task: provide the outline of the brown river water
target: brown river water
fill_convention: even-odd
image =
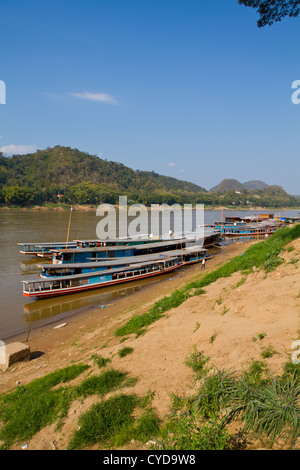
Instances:
[[[147,280],[132,282],[122,286],[102,288],[88,292],[47,299],[35,300],[25,298],[22,293],[22,280],[37,278],[39,274],[36,265],[41,262],[45,264],[52,261],[46,259],[29,257],[19,253],[18,242],[61,242],[67,239],[70,211],[7,211],[0,213],[0,258],[1,262],[0,277],[0,341],[13,336],[29,332],[31,328],[41,327],[52,322],[64,320],[69,316],[98,306],[104,308],[108,303],[113,302],[157,282],[155,278]],[[96,227],[100,219],[96,215],[95,211],[77,211],[72,212],[69,236],[69,240],[82,239],[97,239]],[[209,224],[221,219],[221,211],[205,211],[205,223]],[[256,214],[257,211],[240,212],[236,211],[226,211],[225,215],[235,215]],[[277,214],[283,216],[297,216],[299,211],[285,211]],[[268,212],[276,213],[274,211],[259,211],[259,213]],[[179,274],[175,273],[168,275],[173,277]]]

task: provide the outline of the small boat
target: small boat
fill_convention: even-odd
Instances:
[[[22,281],[23,285],[23,296],[28,297],[45,298],[75,293],[123,283],[135,280],[139,280],[171,272],[179,267],[183,264],[179,257],[168,257],[170,258],[142,263],[136,263],[120,268],[89,272],[70,276],[61,276],[48,278]]]

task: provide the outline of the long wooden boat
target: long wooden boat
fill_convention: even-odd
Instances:
[[[200,248],[194,249],[186,248],[182,250],[173,250],[169,252],[164,252],[147,255],[138,256],[134,257],[108,258],[102,261],[97,261],[82,263],[45,264],[38,264],[37,266],[39,269],[40,277],[45,279],[53,277],[64,276],[68,276],[104,270],[121,268],[128,266],[132,266],[137,263],[142,263],[146,262],[163,260],[172,257],[178,257],[184,265],[200,262],[204,258],[207,260],[211,258],[205,249]]]
[[[185,248],[189,245],[189,241],[185,240],[170,240],[166,241],[162,241],[154,243],[149,243],[127,246],[110,246],[90,248],[77,248],[54,250],[52,260],[53,264],[74,263],[80,263],[96,261],[102,261],[106,258],[113,258],[132,257],[144,255],[155,254],[167,251],[176,250]]]
[[[52,257],[53,250],[71,249],[82,248],[88,248],[115,246],[127,246],[158,242],[159,241],[151,238],[135,240],[133,239],[124,239],[92,240],[75,240],[68,242],[35,243],[29,242],[30,243],[20,242],[18,243],[20,254],[41,257]]]
[[[47,258],[51,258],[54,250],[72,249],[95,248],[120,247],[127,247],[148,244],[152,244],[163,243],[167,241],[167,239],[148,236],[144,236],[140,238],[127,238],[109,239],[75,240],[68,242],[35,243],[31,242],[27,243],[23,242],[18,243],[20,254]],[[214,227],[204,226],[202,245],[205,248],[216,245],[220,242],[220,231]],[[196,241],[196,234],[191,233],[192,237],[190,238],[179,236],[174,236],[168,241],[178,241],[182,240],[191,242]]]
[[[223,236],[230,238],[233,237],[239,237],[246,236],[244,237],[255,236],[261,236],[265,235],[269,236],[273,233],[278,229],[278,225],[260,225],[256,226],[255,224],[227,224],[219,227]]]
[[[26,297],[45,298],[76,293],[99,288],[147,278],[167,273],[173,271],[182,265],[182,261],[177,257],[170,257],[163,260],[159,260],[142,263],[137,263],[120,268],[97,271],[68,276],[51,277],[50,279],[39,279],[22,281],[23,285],[23,295]]]

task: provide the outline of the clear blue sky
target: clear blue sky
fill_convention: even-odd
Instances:
[[[3,151],[19,153],[59,145],[73,147],[110,160],[121,162],[134,169],[148,170],[190,181],[209,189],[225,178],[235,178],[242,182],[254,179],[281,185],[291,194],[300,194],[300,167],[299,142],[300,106],[291,103],[292,81],[300,79],[299,60],[300,19],[287,19],[270,27],[259,29],[256,24],[258,17],[254,9],[239,6],[237,0],[1,0],[1,20],[0,79],[6,83],[6,105],[0,105],[0,146]]]

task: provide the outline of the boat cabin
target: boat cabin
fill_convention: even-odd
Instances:
[[[172,240],[174,241],[168,241],[128,246],[111,246],[92,248],[81,248],[57,250],[53,250],[52,260],[54,264],[69,263],[81,263],[100,260],[100,261],[109,258],[115,258],[146,255],[160,252],[185,248],[187,243],[184,241]]]
[[[160,260],[144,263],[138,263],[121,268],[92,272],[62,277],[62,276],[45,279],[39,279],[22,281],[23,285],[23,295],[27,297],[46,297],[69,294],[116,284],[128,281],[137,280],[164,273],[174,270],[182,264],[178,258],[171,257],[165,260]]]

